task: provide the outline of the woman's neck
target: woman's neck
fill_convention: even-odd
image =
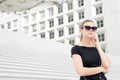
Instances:
[[[89,38],[83,38],[81,42],[80,40],[80,45],[82,46],[93,47],[92,42],[91,44],[91,39]]]

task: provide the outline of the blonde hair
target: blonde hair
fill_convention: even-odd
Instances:
[[[95,23],[96,27],[97,25],[97,24],[95,20],[91,19],[87,19],[83,21],[80,26],[80,29],[83,29],[84,26],[83,25],[87,22],[91,22]],[[83,35],[81,33],[80,37],[80,41],[82,41],[82,39]]]

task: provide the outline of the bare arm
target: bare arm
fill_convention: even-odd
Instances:
[[[96,74],[102,72],[107,72],[106,69],[105,70],[102,66],[100,67],[94,67],[90,68],[86,67],[83,67],[83,63],[81,58],[82,57],[76,54],[75,53],[72,57],[73,59],[73,63],[75,67],[76,71],[78,74],[78,75],[83,76],[87,76]]]
[[[97,45],[96,47],[98,51],[101,58],[101,62],[102,66],[106,69],[108,69],[111,63],[111,62],[108,56],[105,54],[100,45]]]
[[[101,60],[101,66],[105,68],[106,69],[108,69],[111,63],[111,62],[108,56],[105,54],[100,45],[99,42],[97,34],[95,34],[94,38],[92,40],[93,45],[96,47],[99,53]]]

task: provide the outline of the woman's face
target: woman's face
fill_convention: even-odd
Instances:
[[[82,32],[83,36],[87,37],[92,38],[94,37],[97,29],[97,27],[96,27],[94,22],[85,22],[83,25],[83,29],[81,29],[81,34]]]

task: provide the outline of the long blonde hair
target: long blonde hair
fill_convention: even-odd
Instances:
[[[97,25],[95,20],[91,19],[87,19],[83,21],[80,26],[80,29],[83,29],[84,26],[83,25],[87,22],[92,22],[96,24],[94,25]],[[80,36],[80,41],[82,41],[83,35],[82,33]]]

